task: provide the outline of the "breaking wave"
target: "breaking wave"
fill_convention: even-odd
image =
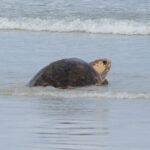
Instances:
[[[77,89],[69,90],[65,90],[57,89],[50,87],[52,88],[19,88],[8,90],[2,90],[0,91],[0,95],[7,96],[13,96],[34,97],[57,99],[68,99],[88,98],[105,99],[150,99],[150,93],[138,93],[120,92],[102,92],[98,90],[94,91],[96,90],[91,91],[84,89],[84,90],[79,88],[77,91]]]
[[[129,20],[125,20],[105,19],[96,19],[94,20],[90,19],[86,20],[76,19],[71,21],[67,20],[48,19],[32,18],[22,18],[12,19],[4,18],[0,17],[0,30],[17,30],[36,31],[40,31],[59,32],[83,32],[90,33],[109,34],[115,34],[134,35],[150,35],[150,22],[141,22]]]

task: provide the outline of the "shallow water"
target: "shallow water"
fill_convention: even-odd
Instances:
[[[92,99],[65,99],[57,100],[59,99],[30,98],[4,97],[0,96],[0,104],[1,108],[0,119],[1,124],[0,125],[0,139],[1,143],[0,144],[2,149],[13,150],[25,149],[38,150],[45,149],[43,150],[51,149],[55,150],[59,149],[70,150],[97,150],[101,149],[118,150],[122,149],[137,150],[142,150],[140,149],[148,150],[150,145],[149,143],[150,127],[149,110],[150,104],[150,100],[141,100],[137,101],[129,100],[120,100]]]
[[[0,83],[2,85],[0,88],[0,93],[6,95],[20,95],[31,96],[36,94],[40,96],[47,95],[56,95],[57,97],[60,92],[62,97],[66,98],[68,94],[66,95],[60,90],[49,88],[39,89],[41,88],[32,88],[32,90],[26,87],[28,83],[39,70],[49,64],[49,63],[59,59],[73,57],[78,57],[88,62],[95,60],[99,58],[110,58],[112,62],[112,67],[107,77],[109,82],[109,86],[103,87],[95,87],[95,86],[76,89],[69,91],[65,91],[70,93],[69,97],[75,95],[82,98],[82,95],[86,95],[90,97],[95,97],[102,98],[100,97],[107,98],[139,98],[150,99],[150,76],[149,78],[150,72],[148,68],[150,64],[149,58],[150,54],[149,48],[150,44],[150,38],[147,36],[125,36],[103,35],[95,35],[72,33],[69,34],[65,33],[51,33],[17,32],[1,32],[0,35],[1,50],[0,53],[1,60],[0,69],[0,74],[1,78]]]
[[[95,0],[94,2],[91,0],[64,0],[40,0],[36,1],[32,0],[21,1],[17,0],[0,0],[0,107],[0,148],[4,150],[104,150],[149,150],[150,128],[149,110],[150,104],[150,53],[149,49],[150,45],[150,22],[149,18],[150,14],[150,2],[146,0],[127,0],[123,1],[119,0]],[[53,61],[71,57],[77,57],[89,62],[101,58],[109,58],[112,62],[112,67],[107,77],[110,85],[102,87],[91,86],[66,90],[57,89],[52,87],[42,87],[30,88],[26,85],[38,71]]]
[[[149,60],[150,52],[149,53],[150,39],[148,36],[124,36],[83,34],[75,33],[50,33],[42,32],[38,33],[32,32],[21,32],[17,31],[11,32],[0,32],[0,43],[1,47],[0,56],[1,63],[0,64],[0,114],[0,145],[2,149],[13,150],[27,149],[36,150],[46,149],[83,150],[97,150],[101,149],[118,150],[122,149],[141,150],[149,150],[150,126],[149,112],[150,100],[150,76],[150,70],[147,69],[150,64]],[[98,58],[109,57],[112,62],[112,67],[107,77],[110,85],[103,87],[92,86],[68,90],[61,90],[50,87],[44,88],[30,88],[26,86],[32,77],[43,67],[51,62],[60,59],[70,57],[79,57],[89,62]]]

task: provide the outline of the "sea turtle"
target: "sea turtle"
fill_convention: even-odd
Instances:
[[[52,86],[58,88],[67,88],[84,86],[91,85],[104,85],[108,84],[108,82],[105,78],[107,73],[110,69],[111,65],[111,61],[108,59],[99,59],[90,63],[88,63],[78,58],[71,58],[67,59],[64,59],[56,61],[50,64],[37,73],[33,79],[29,82],[29,85],[30,87],[35,86]]]

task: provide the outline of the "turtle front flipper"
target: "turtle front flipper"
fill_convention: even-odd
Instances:
[[[101,82],[97,83],[96,82],[96,86],[99,86],[108,85],[108,80],[106,79],[102,80]]]
[[[106,79],[104,79],[101,84],[104,85],[108,85],[108,80]]]

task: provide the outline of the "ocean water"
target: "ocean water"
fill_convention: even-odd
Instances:
[[[7,150],[49,150],[121,150],[142,150],[149,150],[150,128],[149,110],[150,102],[150,18],[150,2],[147,0],[140,1],[140,0],[125,1],[117,0],[75,0],[39,0],[35,1],[31,0],[22,1],[16,0],[0,0],[0,100],[0,148]],[[89,62],[101,58],[109,58],[112,62],[112,66],[107,78],[110,85],[101,87],[93,86],[64,90],[51,87],[38,87],[30,88],[26,85],[38,71],[53,61],[71,57],[77,57]]]
[[[0,8],[0,30],[15,30],[38,31],[64,32],[81,32],[94,33],[117,34],[138,35],[136,34],[143,35],[150,35],[150,9],[149,11],[150,3],[148,0],[142,0],[142,2],[139,0],[127,0],[123,1],[119,0],[95,0],[94,2],[91,0],[75,0],[77,1],[69,0],[37,0],[36,2],[33,0],[26,0],[26,2],[17,0],[0,0],[1,3]]]

